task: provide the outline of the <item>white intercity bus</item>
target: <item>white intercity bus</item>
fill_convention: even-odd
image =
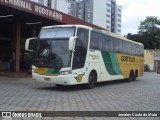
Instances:
[[[143,44],[129,40],[126,38],[115,34],[108,31],[98,30],[87,26],[81,25],[58,25],[54,26],[48,26],[42,28],[39,35],[36,39],[36,45],[35,49],[30,49],[32,45],[31,42],[36,38],[31,38],[26,40],[25,49],[27,50],[34,51],[35,54],[33,59],[32,72],[33,79],[37,82],[53,83],[58,86],[65,85],[69,85],[84,84],[88,88],[93,88],[96,82],[100,82],[107,81],[125,79],[131,81],[136,80],[136,78],[143,75],[144,61],[144,49]]]

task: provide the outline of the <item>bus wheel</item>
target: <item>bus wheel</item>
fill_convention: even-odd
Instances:
[[[133,77],[133,81],[136,81],[136,75],[134,73]]]
[[[92,71],[89,76],[88,83],[86,84],[86,88],[91,89],[94,87],[97,79],[97,77],[96,73]]]
[[[134,80],[134,75],[133,71],[131,71],[129,77],[128,81],[130,82]]]
[[[136,69],[133,79],[133,81],[137,81],[136,80],[138,76],[138,71]]]

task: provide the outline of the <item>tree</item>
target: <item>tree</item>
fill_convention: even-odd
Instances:
[[[145,38],[142,38],[144,37],[138,34],[134,34],[128,33],[127,36],[127,38],[136,42],[139,42],[144,44],[146,48],[146,43]]]
[[[160,43],[159,45],[160,41],[160,27],[159,29],[157,25],[160,25],[160,20],[158,20],[158,18],[153,16],[149,16],[151,17],[147,17],[144,21],[141,21],[139,28],[139,33],[138,31],[139,38],[141,35],[142,42],[145,46],[146,49],[151,49],[160,48]]]

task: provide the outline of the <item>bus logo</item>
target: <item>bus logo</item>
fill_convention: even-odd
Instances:
[[[135,57],[125,56],[121,56],[121,61],[128,62],[135,62]]]
[[[12,117],[11,114],[11,112],[2,112],[2,117]]]

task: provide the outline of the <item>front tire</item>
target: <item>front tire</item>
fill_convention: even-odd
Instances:
[[[86,88],[90,89],[94,88],[97,78],[97,77],[96,73],[92,72],[91,72],[88,79],[88,83],[86,84]]]

